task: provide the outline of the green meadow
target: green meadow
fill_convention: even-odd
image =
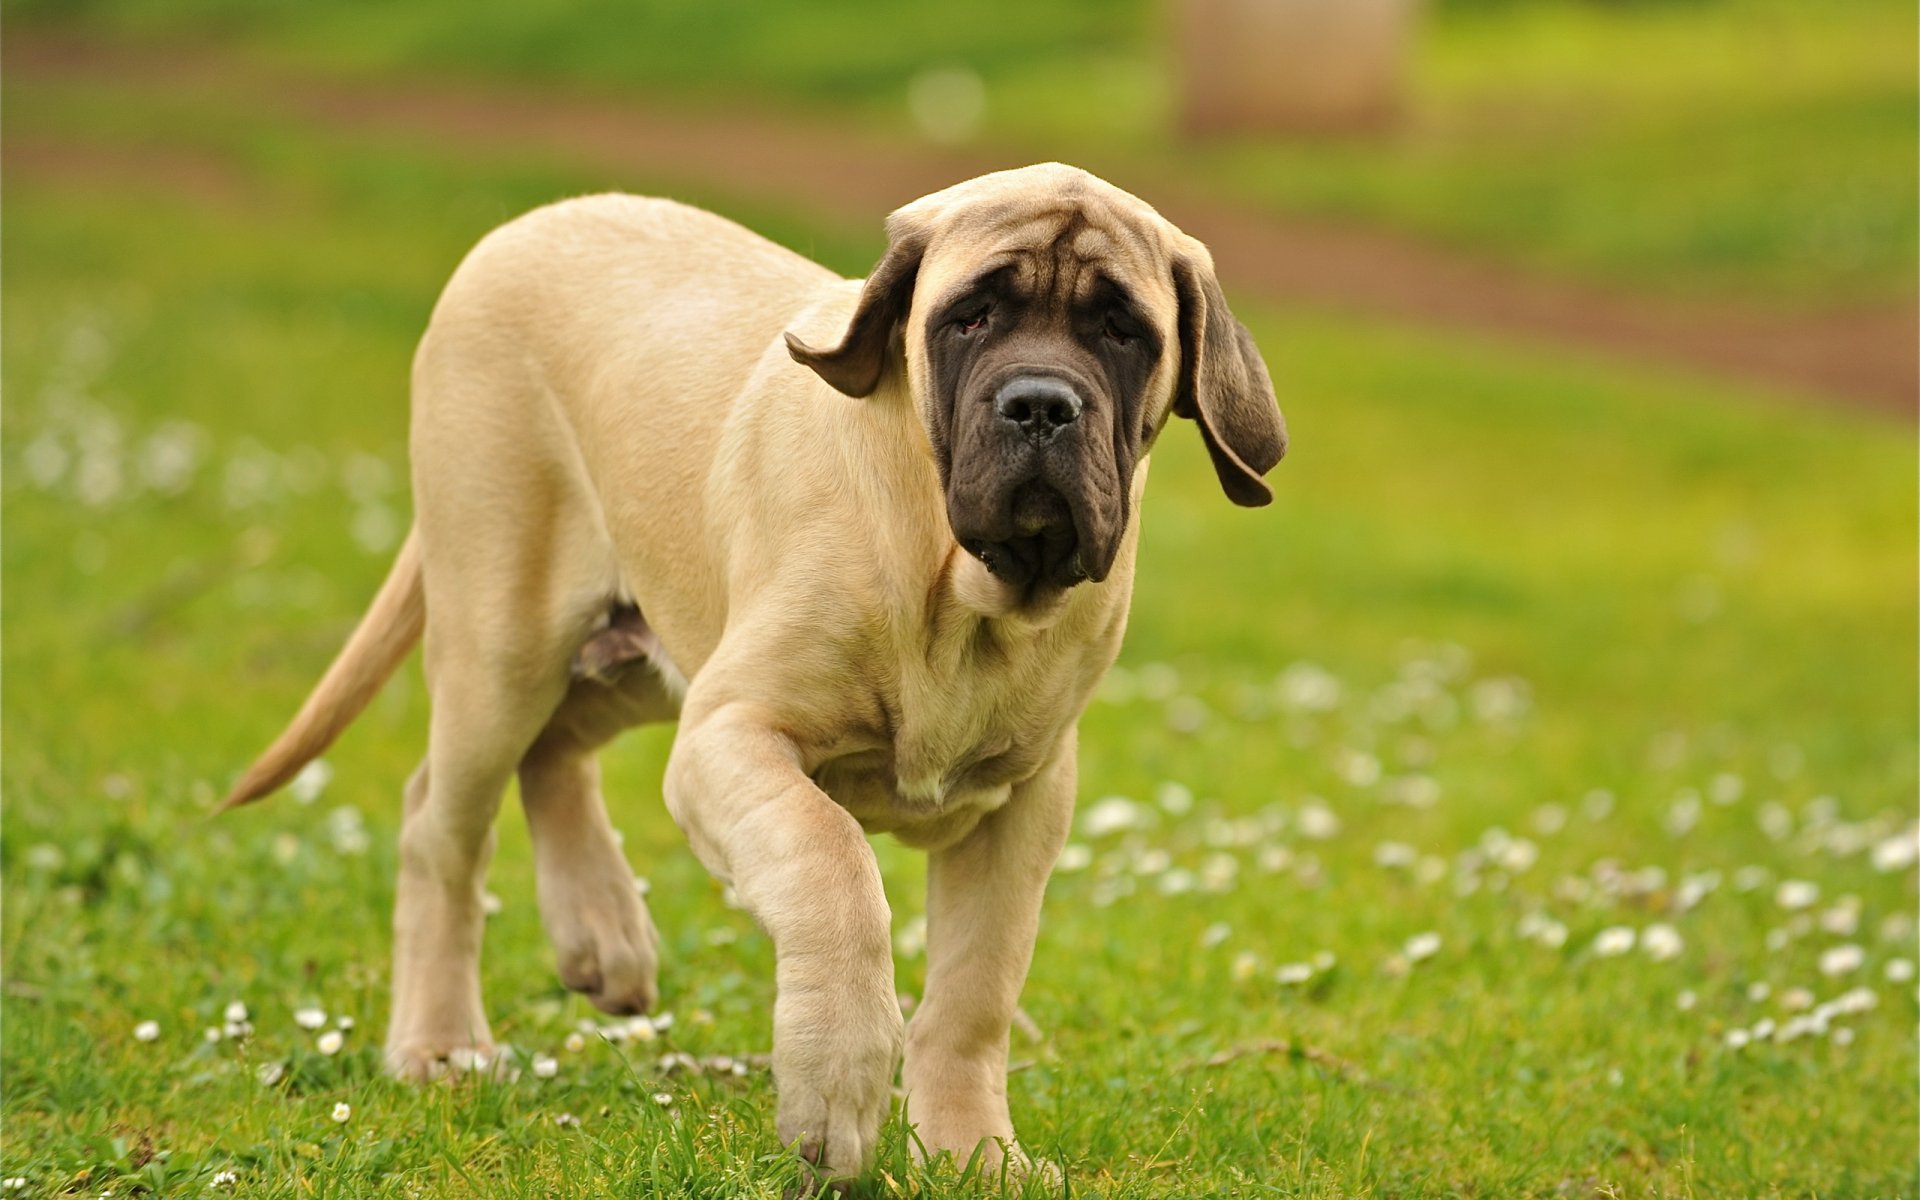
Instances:
[[[1107,1197],[1900,1197],[1916,1195],[1916,489],[1911,425],[1635,363],[1260,304],[1237,304],[1271,361],[1295,442],[1266,511],[1232,509],[1189,428],[1173,426],[1155,454],[1134,612],[1121,663],[1083,724],[1080,823],[1049,893],[1010,1088],[1023,1144],[1062,1167],[1061,1194]],[[0,1196],[780,1196],[803,1172],[772,1132],[770,944],[691,857],[658,796],[670,729],[637,732],[606,754],[608,799],[663,936],[663,1021],[612,1021],[560,988],[537,918],[528,843],[513,802],[504,807],[484,968],[493,1031],[518,1051],[510,1075],[411,1089],[379,1072],[400,785],[424,746],[425,696],[410,665],[294,794],[215,818],[225,784],[283,725],[364,608],[407,526],[406,365],[438,288],[474,239],[519,211],[581,190],[671,188],[855,275],[880,252],[880,212],[811,224],[767,201],[591,173],[521,146],[476,156],[252,112],[198,94],[8,81],[5,137],[39,149],[5,171],[0,566],[5,598]],[[1344,213],[1618,279],[1685,273],[1697,288],[1862,299],[1891,294],[1912,272],[1911,30],[1898,43],[1905,99],[1883,95],[1885,6],[1837,3],[1814,17],[1763,4],[1542,7],[1503,26],[1493,4],[1450,11],[1426,85],[1445,99],[1432,157],[1302,148],[1298,173],[1229,146],[1200,154],[1221,195]],[[1766,177],[1737,177],[1626,118],[1705,86],[1651,54],[1624,71],[1591,139],[1545,149],[1624,193],[1677,189],[1631,230],[1550,203],[1484,230],[1477,155],[1523,159],[1446,124],[1473,107],[1465,62],[1553,24],[1646,22],[1652,42],[1747,7],[1823,28],[1864,66],[1822,62],[1667,128],[1779,130],[1783,155],[1820,145],[1906,193],[1861,185],[1869,249],[1853,264],[1795,257],[1808,222]],[[591,36],[612,6],[477,6],[460,39],[433,40],[433,8],[383,17],[364,4],[269,25],[226,3],[97,2],[91,16],[129,39],[216,27],[257,53],[339,71],[507,73],[699,92],[664,48]],[[884,41],[850,62],[713,36],[756,98],[799,98],[880,122],[910,64]],[[1146,17],[1110,29],[1088,4],[1019,16],[1052,32],[974,30],[988,81],[1016,96],[1085,33],[1123,69],[1147,52]],[[915,1162],[897,1120],[861,1195],[1022,1195],[1022,1185]],[[921,987],[921,861],[882,842],[904,997]],[[1174,162],[1164,134],[1062,109],[1049,119],[1132,163]],[[1731,245],[1707,238],[1719,202],[1752,220]],[[1565,54],[1597,78],[1603,40]],[[1805,102],[1806,128],[1769,114]]]

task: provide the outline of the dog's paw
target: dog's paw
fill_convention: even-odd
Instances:
[[[513,1073],[511,1049],[486,1042],[455,1044],[430,1041],[389,1043],[384,1052],[384,1062],[388,1074],[403,1082],[419,1084],[437,1080],[473,1076],[485,1078],[506,1078]]]
[[[658,1003],[658,935],[624,868],[616,880],[542,880],[542,914],[555,951],[558,974],[565,987],[585,995],[600,1010],[617,1016],[650,1012]]]
[[[891,1089],[883,1084],[878,1088],[844,1089],[832,1094],[799,1080],[780,1080],[776,1128],[782,1141],[794,1147],[797,1154],[819,1172],[817,1183],[829,1183],[857,1176],[871,1164],[891,1097]]]

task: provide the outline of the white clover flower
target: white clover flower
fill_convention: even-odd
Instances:
[[[1327,840],[1337,835],[1341,827],[1339,819],[1325,803],[1315,798],[1310,798],[1300,809],[1296,815],[1296,824],[1302,836],[1315,840]]]
[[[244,1002],[236,1000],[229,1003],[224,1010],[224,1020],[229,1024],[246,1023],[249,1018],[249,1011]]]
[[[1786,880],[1779,884],[1775,892],[1775,902],[1782,908],[1793,911],[1809,908],[1819,899],[1819,887],[1812,882],[1801,880]]]
[[[1158,888],[1161,893],[1168,895],[1178,895],[1193,891],[1197,883],[1194,873],[1182,867],[1166,871],[1158,880]]]
[[[1160,784],[1156,792],[1156,801],[1162,810],[1171,816],[1183,816],[1193,809],[1195,799],[1191,790],[1183,784],[1172,781],[1167,781]]]
[[[1147,822],[1146,810],[1128,798],[1121,796],[1109,796],[1098,801],[1087,810],[1081,821],[1083,833],[1088,837],[1097,838],[1132,829],[1142,828]]]
[[[321,1034],[316,1041],[316,1047],[320,1054],[327,1056],[333,1056],[341,1050],[344,1044],[344,1036],[339,1030],[330,1030]]]
[[[1599,957],[1613,957],[1625,954],[1633,948],[1637,939],[1636,931],[1628,926],[1611,926],[1601,930],[1595,937],[1592,947],[1593,953]]]
[[[1885,873],[1891,873],[1913,866],[1920,857],[1920,824],[1901,833],[1878,841],[1871,850],[1871,860],[1876,870]]]
[[[1385,841],[1376,845],[1373,854],[1373,861],[1378,867],[1390,869],[1411,867],[1419,859],[1416,850],[1408,844],[1395,841]]]
[[[294,1011],[293,1018],[296,1024],[303,1029],[311,1031],[319,1029],[327,1023],[327,1015],[324,1010],[313,1007],[305,1007]]]
[[[343,1124],[350,1120],[352,1113],[351,1106],[343,1101],[335,1105],[331,1113],[331,1118],[334,1122]]]
[[[573,1032],[566,1037],[562,1045],[569,1053],[578,1053],[584,1049],[586,1043],[583,1035],[578,1032]]]
[[[1070,873],[1086,869],[1093,862],[1093,853],[1090,847],[1079,843],[1068,843],[1061,851],[1054,868],[1057,872]]]
[[[1283,964],[1274,971],[1274,978],[1277,983],[1290,986],[1303,984],[1310,980],[1314,972],[1310,964],[1303,962]]]
[[[1657,923],[1647,927],[1641,934],[1640,943],[1644,952],[1655,961],[1669,961],[1679,956],[1684,948],[1684,940],[1671,924]]]
[[[557,1075],[559,1067],[558,1061],[553,1057],[542,1054],[535,1054],[531,1061],[531,1071],[536,1078],[549,1079]]]
[[[674,1098],[671,1093],[663,1092],[657,1092],[652,1094],[651,1098],[654,1103],[662,1107],[670,1106],[674,1102]]]
[[[1433,957],[1441,949],[1442,939],[1437,932],[1428,931],[1413,936],[1407,939],[1402,948],[1403,956],[1411,963],[1417,963]]]
[[[1905,983],[1915,978],[1915,965],[1912,960],[1904,958],[1895,958],[1887,961],[1883,968],[1884,977],[1890,982],[1897,983]]]
[[[301,805],[310,805],[318,798],[331,780],[334,771],[325,759],[315,759],[306,765],[289,784],[289,794]]]
[[[1730,1048],[1735,1050],[1744,1049],[1751,1041],[1753,1036],[1747,1029],[1737,1027],[1727,1031],[1725,1035],[1725,1044]]]
[[[1865,951],[1857,944],[1844,944],[1822,951],[1818,961],[1818,966],[1821,973],[1830,978],[1848,974],[1860,968],[1865,960]]]
[[[204,1040],[209,1044],[214,1044],[219,1042],[222,1038],[222,1030],[216,1027],[209,1027],[204,1030],[203,1035]]]
[[[137,1024],[133,1031],[133,1037],[138,1041],[144,1043],[152,1042],[158,1039],[160,1035],[160,1027],[158,1022],[153,1020],[146,1020]]]

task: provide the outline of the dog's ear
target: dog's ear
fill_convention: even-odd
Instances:
[[[1179,335],[1183,371],[1173,402],[1174,414],[1196,421],[1226,496],[1239,506],[1256,507],[1270,503],[1273,495],[1261,477],[1283,458],[1288,443],[1285,427],[1266,365],[1250,333],[1229,310],[1209,260],[1182,253],[1174,259],[1173,274],[1179,302]]]
[[[829,349],[814,349],[789,330],[784,337],[792,359],[810,368],[835,389],[853,398],[867,397],[878,387],[890,358],[896,354],[928,237],[923,226],[895,227],[889,248],[867,277],[840,345]]]

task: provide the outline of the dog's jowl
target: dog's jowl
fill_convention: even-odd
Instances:
[[[405,787],[387,1063],[416,1079],[491,1047],[480,990],[481,892],[500,798],[517,775],[535,852],[540,907],[563,981],[612,1013],[642,1012],[656,1002],[657,939],[600,797],[596,751],[624,728],[652,721],[679,722],[663,788],[668,809],[710,871],[730,883],[772,940],[779,965],[772,1023],[778,1135],[834,1176],[868,1165],[897,1078],[924,1146],[1024,1166],[1005,1098],[1008,1030],[1030,959],[1046,880],[1072,818],[1076,720],[1118,647],[1128,611],[1149,453],[1171,416],[1192,421],[1232,502],[1258,506],[1287,440],[1264,362],[1226,305],[1209,252],[1135,197],[1074,168],[1051,164],[983,176],[907,204],[887,220],[888,249],[865,282],[850,282],[719,217],[664,200],[608,195],[567,201],[526,215],[483,239],[446,286],[413,364],[411,446],[416,523],[369,612],[291,725],[238,783],[232,804],[268,795],[328,746],[420,639],[433,709],[426,757]],[[894,987],[887,900],[866,834],[886,831],[929,854],[927,995],[904,1028]]]

